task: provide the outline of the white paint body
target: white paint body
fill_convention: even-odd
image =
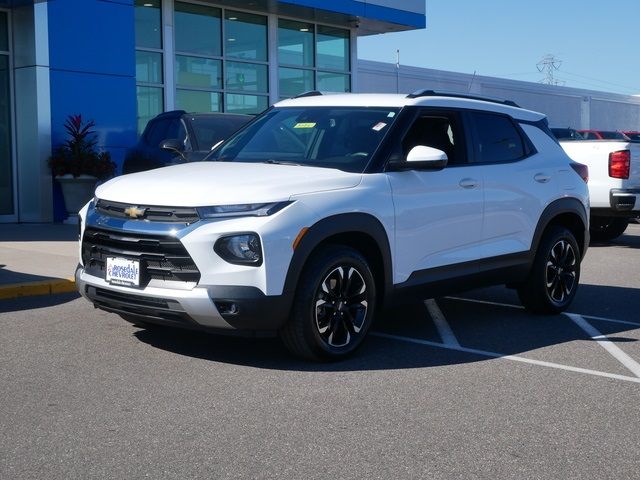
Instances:
[[[570,141],[561,141],[560,144],[570,157],[576,161],[589,166],[589,180],[588,185],[592,208],[602,208],[607,209],[611,207],[610,199],[611,189],[640,189],[640,143],[632,143],[624,141],[592,140],[572,140]],[[617,179],[609,176],[609,153],[628,149],[631,154],[630,174],[628,179]],[[640,212],[640,194],[635,194],[636,199],[633,211]]]
[[[176,288],[176,282],[152,281],[146,289],[135,290],[136,295],[156,296],[161,288],[163,298],[174,298],[183,303],[193,296],[198,301],[184,308],[197,319],[215,315],[220,326],[220,319],[211,301],[204,309],[207,285],[251,286],[270,296],[282,295],[286,276],[294,253],[293,242],[302,230],[332,215],[356,212],[366,213],[378,220],[385,230],[390,245],[393,284],[405,282],[413,272],[514,253],[529,251],[537,224],[544,209],[553,201],[566,197],[576,198],[588,209],[587,186],[569,166],[570,160],[558,145],[538,128],[524,126],[538,153],[524,160],[506,164],[486,165],[471,164],[435,171],[414,170],[359,174],[324,168],[251,163],[211,162],[190,163],[116,178],[98,187],[96,198],[134,205],[164,205],[190,207],[293,201],[291,205],[270,216],[225,218],[199,221],[177,235],[201,272],[200,283]],[[279,103],[276,107],[353,106],[400,107],[413,105],[473,109],[503,113],[524,121],[535,122],[545,118],[541,114],[500,104],[466,99],[435,97],[412,99],[399,95],[328,95],[288,100]],[[239,232],[256,232],[261,239],[264,261],[260,267],[230,264],[214,253],[213,246],[220,236]],[[114,287],[81,271],[79,277],[83,284],[124,291],[127,287]],[[130,220],[122,228],[134,228],[144,220]],[[549,181],[542,184],[533,178],[540,174],[548,175]],[[83,220],[87,215],[87,205],[81,213]]]

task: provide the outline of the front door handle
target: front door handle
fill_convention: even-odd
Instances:
[[[537,182],[542,183],[547,183],[549,182],[551,178],[549,175],[543,173],[539,173],[534,176],[534,180]]]
[[[464,178],[466,179],[462,179],[459,183],[459,186],[466,189],[470,189],[477,188],[479,184],[477,180],[469,178]]]

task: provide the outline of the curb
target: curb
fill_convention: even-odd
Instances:
[[[23,283],[4,285],[0,285],[0,300],[5,300],[25,297],[47,295],[73,292],[77,291],[74,279],[55,279],[33,282]]]

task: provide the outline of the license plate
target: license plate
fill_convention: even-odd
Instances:
[[[106,263],[106,281],[112,284],[128,286],[139,286],[140,282],[140,261],[116,257],[108,257]]]

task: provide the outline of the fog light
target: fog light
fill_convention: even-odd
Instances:
[[[262,264],[262,255],[260,239],[256,233],[245,233],[221,237],[217,240],[214,246],[214,250],[221,258],[230,263],[243,265],[258,266]]]
[[[225,315],[238,315],[239,311],[237,304],[230,302],[214,302],[217,309],[220,314]]]

